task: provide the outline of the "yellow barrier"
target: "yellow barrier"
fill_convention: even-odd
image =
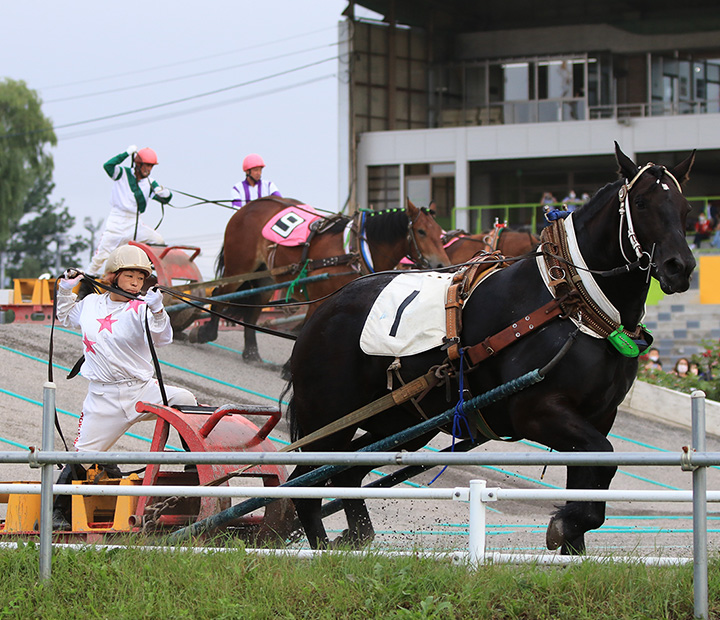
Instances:
[[[50,281],[46,279],[18,278],[14,280],[14,305],[52,305],[53,300],[50,291]]]
[[[720,304],[720,255],[711,255],[709,256],[700,256],[700,276],[699,280],[700,294],[700,300],[701,304]]]

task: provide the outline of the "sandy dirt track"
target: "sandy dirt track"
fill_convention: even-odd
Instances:
[[[274,404],[285,386],[278,369],[290,354],[293,342],[260,334],[259,345],[266,364],[260,368],[242,363],[242,331],[223,331],[214,344],[194,345],[181,340],[159,350],[165,382],[190,388],[201,403],[216,405],[231,403]],[[47,378],[47,364],[50,329],[45,325],[0,325],[0,412],[3,422],[0,434],[0,451],[21,450],[28,446],[41,444],[42,388]],[[589,551],[623,554],[690,556],[692,541],[691,504],[610,503],[606,525],[586,536]],[[409,502],[372,500],[369,504],[377,532],[376,545],[409,548],[465,549],[468,505],[461,502]],[[551,502],[497,502],[488,514],[488,550],[538,552],[544,550],[545,531],[553,506]],[[444,487],[466,486],[471,478],[485,479],[488,486],[518,488],[565,487],[565,468],[552,467],[542,476],[541,466],[458,468],[446,470],[433,485]],[[56,330],[54,363],[64,368],[54,368],[61,425],[69,442],[73,440],[80,410],[88,383],[81,376],[67,382],[65,376],[81,353],[79,335],[65,330]],[[691,441],[689,430],[659,424],[621,412],[610,437],[616,451],[630,452],[663,450],[678,451]],[[676,468],[622,467],[613,481],[612,489],[691,489],[691,475]],[[22,465],[1,465],[0,480],[39,480],[39,473]],[[490,443],[478,449],[488,451],[534,452],[542,448],[520,442],[510,444]],[[141,451],[149,449],[149,442],[125,436],[114,448],[119,451]],[[708,525],[711,548],[718,547],[717,510],[710,504]],[[154,422],[134,426],[133,433],[150,438]],[[710,468],[708,480],[710,490],[720,488],[719,470]],[[344,528],[344,520],[336,515],[325,522],[331,532]],[[287,428],[283,420],[273,436],[288,441]],[[720,438],[708,437],[708,450],[720,452]],[[437,468],[414,480],[426,485],[438,472]],[[440,448],[450,444],[449,436],[435,439],[432,446]],[[63,445],[56,439],[57,450]]]

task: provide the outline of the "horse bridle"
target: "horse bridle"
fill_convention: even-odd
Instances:
[[[628,265],[632,264],[632,262],[625,253],[622,241],[623,220],[627,217],[627,237],[636,255],[637,260],[641,261],[644,256],[648,259],[647,266],[640,269],[649,271],[653,264],[654,245],[651,254],[643,250],[640,243],[637,238],[632,218],[629,199],[630,192],[636,182],[642,175],[648,169],[655,166],[651,161],[639,169],[635,176],[628,182],[627,178],[618,191],[620,220],[619,227],[619,244],[622,255]],[[670,177],[682,195],[682,189],[680,184],[671,172],[664,166],[660,166],[664,174]],[[661,176],[655,181],[658,185],[661,181]],[[667,185],[663,184],[664,188],[668,189]]]
[[[408,225],[407,240],[410,251],[407,255],[407,258],[417,267],[421,269],[426,269],[430,268],[430,263],[424,256],[421,251],[417,242],[413,227],[415,221],[422,211],[422,207],[418,212],[418,216],[414,219],[408,218]],[[413,247],[418,257],[419,258],[415,259],[412,256],[412,251]]]

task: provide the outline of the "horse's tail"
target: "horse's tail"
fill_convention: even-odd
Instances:
[[[224,260],[224,243],[215,261],[215,274],[216,278],[221,278],[224,274],[224,267],[225,269]]]
[[[294,395],[292,392],[292,381],[288,381],[286,385],[283,389],[279,397],[279,405],[282,410],[282,402],[288,394],[290,395],[285,413],[285,417],[287,420],[289,425],[291,442],[297,441],[300,437],[300,428],[295,414],[294,399]]]

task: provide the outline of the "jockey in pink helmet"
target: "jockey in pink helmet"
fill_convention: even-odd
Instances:
[[[260,155],[254,153],[246,156],[243,161],[243,170],[247,177],[232,188],[232,205],[238,209],[252,200],[272,195],[280,197],[282,196],[280,192],[272,181],[262,181],[262,171],[265,166],[263,159]]]
[[[152,228],[144,224],[140,217],[152,199],[165,205],[173,198],[170,190],[162,187],[150,176],[153,168],[158,162],[157,155],[153,149],[147,147],[139,149],[134,145],[130,145],[126,150],[107,161],[103,167],[113,183],[110,201],[111,209],[94,256],[86,271],[90,275],[101,275],[104,262],[114,249],[132,240],[159,245],[165,244],[162,236]],[[121,165],[128,157],[133,164],[133,168]]]

